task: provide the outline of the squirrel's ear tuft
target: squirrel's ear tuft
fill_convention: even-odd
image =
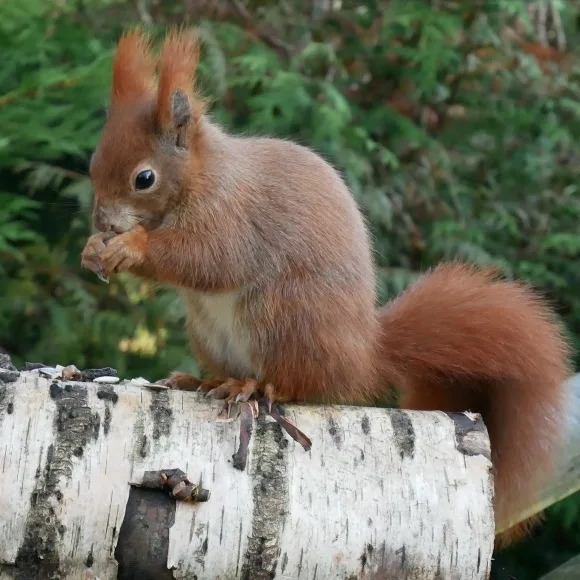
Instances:
[[[155,60],[152,53],[149,36],[138,28],[124,32],[119,41],[113,64],[112,95],[112,105],[122,102],[129,102],[151,93],[154,87],[155,77]]]
[[[176,132],[176,144],[180,147],[185,147],[187,130],[193,118],[193,113],[191,103],[187,93],[181,89],[177,89],[172,93],[171,108],[171,114],[172,126]]]
[[[168,35],[161,50],[159,61],[159,74],[157,104],[157,115],[159,123],[163,131],[175,131],[177,135],[177,145],[185,146],[185,134],[189,126],[193,123],[197,123],[203,112],[203,103],[195,91],[195,75],[199,59],[199,45],[197,36],[193,30],[183,31],[172,30]]]

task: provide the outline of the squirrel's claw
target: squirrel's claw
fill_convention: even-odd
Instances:
[[[216,399],[226,399],[226,402],[230,404],[240,402],[247,402],[254,395],[258,393],[258,382],[253,379],[238,380],[237,379],[230,378],[218,385],[212,387],[206,392],[206,396]]]

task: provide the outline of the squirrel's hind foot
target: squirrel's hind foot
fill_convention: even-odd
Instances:
[[[201,379],[187,373],[173,372],[169,378],[157,382],[175,390],[195,391],[203,393],[208,397],[224,400],[224,410],[219,414],[221,418],[225,412],[226,417],[230,419],[231,407],[236,403],[244,403],[252,400],[259,401],[265,405],[270,412],[275,399],[273,385],[267,384],[262,387],[255,379],[249,378],[242,380],[232,378],[210,379]]]
[[[214,399],[224,400],[224,407],[217,417],[217,421],[226,422],[233,421],[241,415],[241,431],[251,432],[246,424],[256,418],[259,413],[259,406],[263,406],[268,414],[297,442],[307,451],[311,446],[311,440],[286,418],[284,410],[276,403],[277,399],[274,386],[270,383],[263,384],[252,378],[247,378],[243,380],[231,378],[206,380],[200,379],[188,374],[175,372],[170,378],[160,382],[173,389],[178,390],[198,391]],[[232,413],[233,406],[237,410]]]
[[[229,378],[224,381],[215,381],[210,385],[202,385],[198,390],[205,392],[207,397],[224,400],[224,408],[218,417],[228,420],[232,420],[231,415],[232,406],[241,403],[252,403],[252,408],[255,409],[255,416],[257,416],[258,402],[266,406],[269,414],[275,399],[273,386],[270,383],[263,386],[255,379],[249,378],[242,380]],[[236,411],[236,418],[240,412]]]

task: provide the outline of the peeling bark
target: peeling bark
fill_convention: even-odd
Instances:
[[[135,578],[224,579],[258,580],[275,578],[328,579],[482,580],[488,578],[494,537],[491,470],[488,435],[479,416],[349,407],[286,406],[286,417],[312,438],[312,448],[305,452],[273,418],[261,415],[253,425],[245,470],[235,469],[232,458],[239,446],[239,422],[215,422],[221,404],[193,393],[151,390],[124,382],[114,385],[50,381],[33,370],[21,372],[16,381],[0,384],[0,580],[19,579]],[[207,502],[177,502],[165,493],[131,486],[129,482],[141,482],[146,471],[181,468],[191,482],[212,492]]]

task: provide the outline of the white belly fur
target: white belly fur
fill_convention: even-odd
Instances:
[[[224,370],[235,378],[244,378],[257,376],[252,364],[250,353],[250,339],[247,331],[236,316],[236,309],[240,295],[239,291],[215,294],[207,294],[190,291],[186,291],[185,296],[190,331],[194,333],[198,339],[214,360],[219,362],[224,366]]]

